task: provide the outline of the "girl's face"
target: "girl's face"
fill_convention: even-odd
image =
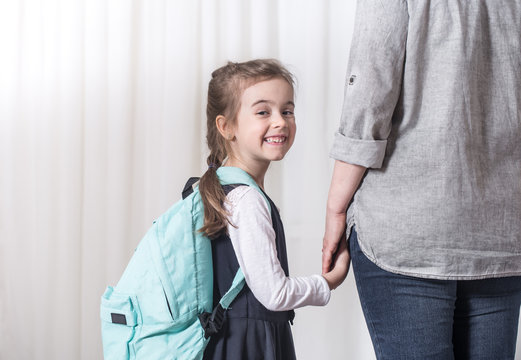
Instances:
[[[237,115],[237,120],[232,132],[234,139],[230,143],[232,153],[230,157],[230,165],[235,166],[246,167],[250,169],[267,167],[271,161],[283,159],[293,143],[296,130],[294,111],[294,99],[293,88],[285,79],[275,78],[256,83],[245,89],[241,97],[241,105]]]

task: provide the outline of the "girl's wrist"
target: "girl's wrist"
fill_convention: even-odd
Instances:
[[[328,286],[330,291],[334,290],[336,288],[332,279],[329,279],[330,273],[325,273],[327,274],[323,274],[322,276],[325,280]]]

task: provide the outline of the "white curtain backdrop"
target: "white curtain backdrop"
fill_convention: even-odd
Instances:
[[[355,10],[355,0],[176,0],[0,0],[0,359],[102,359],[98,302],[106,286],[117,282],[139,240],[154,219],[180,198],[180,191],[187,177],[200,175],[205,168],[206,146],[204,142],[206,93],[211,71],[229,60],[240,61],[256,58],[276,57],[286,64],[298,79],[296,111],[298,129],[295,144],[285,160],[271,166],[266,188],[280,207],[286,230],[291,271],[295,276],[319,273],[326,198],[333,162],[327,157],[341,112],[344,80]],[[351,273],[343,286],[334,292],[330,304],[324,308],[299,308],[293,329],[298,359],[375,359]]]

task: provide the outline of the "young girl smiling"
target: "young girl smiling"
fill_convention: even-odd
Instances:
[[[264,192],[264,178],[271,162],[281,160],[293,145],[296,129],[294,107],[293,77],[277,60],[255,60],[242,63],[230,63],[213,72],[208,91],[207,122],[207,141],[210,151],[208,162],[209,168],[201,178],[199,186],[205,209],[205,222],[201,231],[212,239],[212,246],[214,270],[214,306],[228,289],[239,267],[245,275],[246,284],[225,314],[225,322],[220,332],[212,336],[205,352],[205,359],[295,359],[295,352],[289,323],[294,319],[293,309],[308,305],[325,305],[329,301],[330,291],[340,284],[347,275],[348,257],[346,245],[342,245],[333,268],[328,274],[303,277],[290,277],[289,272],[283,226],[276,206]],[[219,181],[220,167],[233,167],[235,171],[249,174],[264,193],[246,185],[222,186]]]

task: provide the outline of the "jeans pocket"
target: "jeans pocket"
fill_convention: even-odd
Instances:
[[[119,293],[109,286],[101,298],[101,304],[100,311],[102,331],[103,351],[105,359],[134,359],[134,352],[131,345],[131,342],[135,335],[138,326],[139,318],[139,311],[137,299],[135,296]]]

